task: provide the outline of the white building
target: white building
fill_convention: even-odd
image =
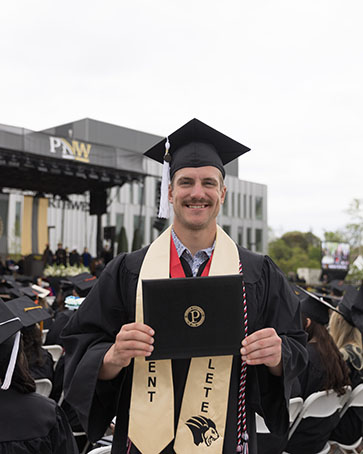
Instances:
[[[162,166],[146,157],[142,161],[144,177],[131,180],[120,186],[107,189],[107,213],[102,216],[102,226],[107,238],[107,227],[114,231],[114,238],[116,242],[121,227],[125,227],[129,250],[131,250],[135,229],[140,228],[144,246],[153,240],[160,232],[152,226],[157,215],[158,187],[160,183]],[[254,251],[262,253],[267,253],[267,186],[238,179],[238,160],[226,166],[226,176],[227,196],[218,218],[218,222],[237,243]],[[47,227],[47,237],[51,250],[55,250],[59,241],[71,251],[75,246],[81,252],[86,245],[92,255],[96,256],[97,215],[89,215],[90,193],[74,194],[62,198],[45,193],[47,201]],[[47,135],[76,138],[104,147],[116,147],[122,159],[123,150],[140,153],[158,141],[160,137],[88,119],[43,131]],[[0,196],[0,218],[5,224],[2,229],[0,221],[0,247],[2,235],[3,243],[0,252],[3,256],[8,253],[13,254],[24,253],[22,246],[24,209],[26,210],[26,200],[29,195],[34,196],[34,193],[27,193],[18,189],[5,189]],[[39,244],[37,253],[41,253],[45,244]]]

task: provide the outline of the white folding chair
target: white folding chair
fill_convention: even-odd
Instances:
[[[340,418],[342,418],[348,409],[352,407],[363,407],[363,384],[360,384],[352,390],[347,398],[341,411],[340,412]],[[355,454],[359,454],[356,448],[358,448],[362,441],[363,437],[361,436],[360,438],[350,445],[341,443],[332,440],[328,442],[332,445],[336,445],[340,450],[342,452],[346,454],[349,452],[353,452]]]
[[[319,391],[314,393],[307,397],[303,404],[302,408],[300,412],[292,426],[289,432],[289,440],[293,434],[301,421],[301,420],[309,417],[324,418],[328,417],[334,414],[337,410],[341,409],[343,405],[342,398],[338,396],[334,390],[330,390],[326,391]]]
[[[36,385],[36,391],[37,393],[47,397],[49,397],[50,394],[52,389],[52,383],[49,379],[45,378],[41,379],[36,379],[34,380]]]
[[[49,351],[49,352],[52,356],[55,364],[54,363],[54,367],[55,367],[60,357],[62,356],[63,352],[63,347],[59,345],[55,344],[53,345],[43,345],[42,348],[43,348]]]
[[[42,332],[42,344],[44,345],[46,338],[47,335],[49,331],[49,329],[43,329]]]
[[[294,397],[296,398],[291,398],[289,402],[289,416],[290,428],[299,414],[302,408],[304,400],[300,397]]]
[[[76,438],[79,437],[85,437],[86,439],[85,444],[82,450],[81,452],[80,450],[80,454],[85,454],[89,452],[88,449],[91,443],[88,439],[86,432],[72,432],[74,437]]]
[[[303,404],[300,412],[291,427],[289,432],[288,439],[290,439],[302,420],[309,417],[322,418],[327,418],[343,407],[343,400],[341,396],[338,396],[334,390],[329,390],[327,391],[322,391],[316,392],[307,397]],[[328,454],[331,448],[328,441],[320,452],[314,454]],[[285,450],[282,454],[289,454]]]
[[[293,423],[298,415],[303,405],[303,399],[300,397],[294,397],[296,398],[291,398],[289,401],[289,418],[290,428]],[[269,433],[269,430],[266,425],[264,420],[260,415],[256,413],[255,415],[256,417],[256,432],[259,433]]]
[[[88,452],[88,454],[106,454],[111,453],[112,446],[110,445],[108,446],[107,446],[96,448]]]

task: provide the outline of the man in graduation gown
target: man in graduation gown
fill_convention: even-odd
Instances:
[[[168,141],[159,143],[144,154],[164,164],[163,188],[166,175],[171,177],[167,199],[173,204],[174,216],[173,226],[166,231],[150,246],[129,254],[121,254],[109,264],[81,307],[63,331],[63,338],[66,351],[65,397],[77,411],[90,439],[95,440],[101,437],[113,417],[117,416],[112,453],[130,453],[157,454],[207,452],[213,454],[240,452],[257,453],[255,426],[255,412],[262,414],[271,432],[286,434],[288,429],[288,413],[287,408],[292,380],[304,369],[306,363],[305,336],[301,326],[298,302],[282,273],[270,259],[237,246],[215,223],[226,192],[223,180],[225,173],[223,166],[249,149],[197,120],[192,120],[170,136]],[[144,361],[153,352],[154,330],[143,323],[141,281],[145,279],[220,274],[242,274],[244,282],[240,297],[245,313],[244,326],[246,334],[241,346],[241,355],[233,356],[155,361]]]

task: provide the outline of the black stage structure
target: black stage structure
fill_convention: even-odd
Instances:
[[[162,138],[158,136],[90,119],[85,119],[37,132],[12,126],[0,125],[0,188],[9,188],[32,192],[39,196],[54,195],[66,201],[68,195],[90,192],[90,215],[97,215],[97,253],[99,254],[102,246],[101,217],[107,210],[107,189],[116,186],[120,187],[125,183],[135,180],[142,182],[147,175],[145,161],[142,153]]]

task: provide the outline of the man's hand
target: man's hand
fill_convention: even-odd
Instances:
[[[144,324],[137,322],[123,325],[116,337],[115,343],[111,347],[105,354],[98,378],[102,380],[109,380],[115,378],[121,370],[123,368],[128,366],[133,358],[140,356],[146,357],[151,355],[154,348],[153,346],[154,338],[153,339],[154,332],[152,328]]]
[[[242,360],[246,362],[249,365],[259,365],[263,364],[269,368],[270,371],[273,375],[282,376],[282,367],[281,360],[282,356],[281,351],[281,346],[282,340],[277,334],[274,328],[264,328],[253,333],[245,338],[242,342],[242,346],[241,350]]]

